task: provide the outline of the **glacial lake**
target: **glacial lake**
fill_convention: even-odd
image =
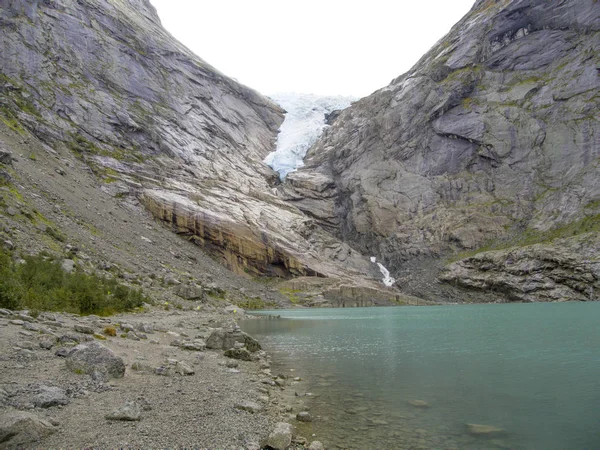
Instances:
[[[305,424],[291,420],[309,440],[319,439],[329,448],[378,449],[426,448],[487,449],[600,449],[600,303],[546,303],[542,304],[504,304],[422,307],[275,310],[256,312],[265,315],[280,315],[281,319],[243,320],[242,329],[256,337],[273,357],[272,372],[301,377],[302,381],[286,388],[292,397],[304,403],[315,418],[314,422]],[[507,431],[503,436],[477,437],[468,434],[466,424],[490,425]],[[413,400],[427,402],[427,407],[410,405]]]

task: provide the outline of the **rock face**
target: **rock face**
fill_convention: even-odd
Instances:
[[[0,10],[3,32],[0,38],[0,100],[4,106],[1,113],[8,123],[27,129],[51,147],[66,146],[91,168],[103,183],[102,191],[142,205],[176,232],[189,238],[238,274],[266,275],[287,278],[300,275],[339,278],[357,286],[377,287],[376,273],[365,257],[317,225],[313,219],[274,194],[271,187],[279,182],[278,175],[262,162],[274,146],[277,130],[283,119],[283,110],[267,98],[225,76],[173,39],[162,27],[156,12],[148,0],[65,2],[31,2],[27,0],[13,0]],[[202,290],[180,288],[183,298],[203,298]]]
[[[510,240],[525,234],[549,232],[584,220],[592,223],[596,232],[600,226],[600,124],[597,113],[600,107],[600,9],[594,0],[576,0],[558,5],[543,0],[481,1],[409,71],[369,97],[364,98],[343,111],[310,152],[304,168],[288,176],[288,182],[279,189],[279,196],[308,214],[320,225],[364,253],[378,256],[402,284],[419,296],[443,297],[444,291],[435,282],[439,257],[479,249],[491,241]],[[528,299],[545,300],[543,291],[529,291]],[[571,255],[581,262],[583,255]]]

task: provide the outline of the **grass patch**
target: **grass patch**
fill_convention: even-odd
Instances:
[[[69,274],[64,271],[58,263],[41,254],[36,256],[26,256],[24,264],[15,264],[8,252],[0,249],[0,307],[11,309],[31,309],[35,311],[56,311],[87,315],[87,314],[108,315],[123,311],[129,311],[140,306],[149,299],[141,292],[120,284],[115,280],[87,274],[77,271]]]
[[[248,310],[252,310],[271,309],[277,306],[277,304],[270,302],[265,302],[262,298],[258,297],[251,298],[247,298],[244,302],[235,302],[239,307]]]

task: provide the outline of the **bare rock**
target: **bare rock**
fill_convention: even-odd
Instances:
[[[31,413],[22,411],[8,411],[0,415],[0,445],[4,448],[11,448],[33,444],[56,431],[55,427],[49,422]]]
[[[290,423],[278,422],[275,426],[273,431],[269,434],[266,445],[276,450],[286,450],[292,441],[293,427]]]
[[[243,400],[238,402],[233,406],[237,409],[247,411],[252,413],[256,413],[262,411],[264,408],[261,404],[247,400]]]
[[[34,398],[33,402],[36,407],[43,408],[47,408],[55,406],[63,405],[67,405],[69,403],[69,399],[63,389],[57,387],[41,386],[40,388],[41,392]]]
[[[67,367],[72,371],[78,373],[83,373],[91,375],[104,375],[115,378],[120,378],[124,376],[125,372],[125,365],[122,359],[114,354],[111,350],[96,342],[88,342],[90,343],[80,344],[73,348],[66,360]]]
[[[296,414],[296,420],[303,422],[311,422],[313,421],[313,417],[312,416],[309,412],[305,411],[303,411]]]
[[[123,405],[114,410],[110,413],[105,416],[106,420],[127,421],[140,421],[141,419],[142,406],[138,403],[134,401],[128,401]]]
[[[251,353],[245,348],[231,348],[233,349],[229,349],[224,352],[224,356],[235,359],[249,361],[253,360],[253,357]]]

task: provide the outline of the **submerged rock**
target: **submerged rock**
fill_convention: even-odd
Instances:
[[[502,436],[506,434],[506,430],[496,427],[490,425],[474,424],[466,424],[467,432],[471,435],[479,437],[485,437],[490,438]]]

